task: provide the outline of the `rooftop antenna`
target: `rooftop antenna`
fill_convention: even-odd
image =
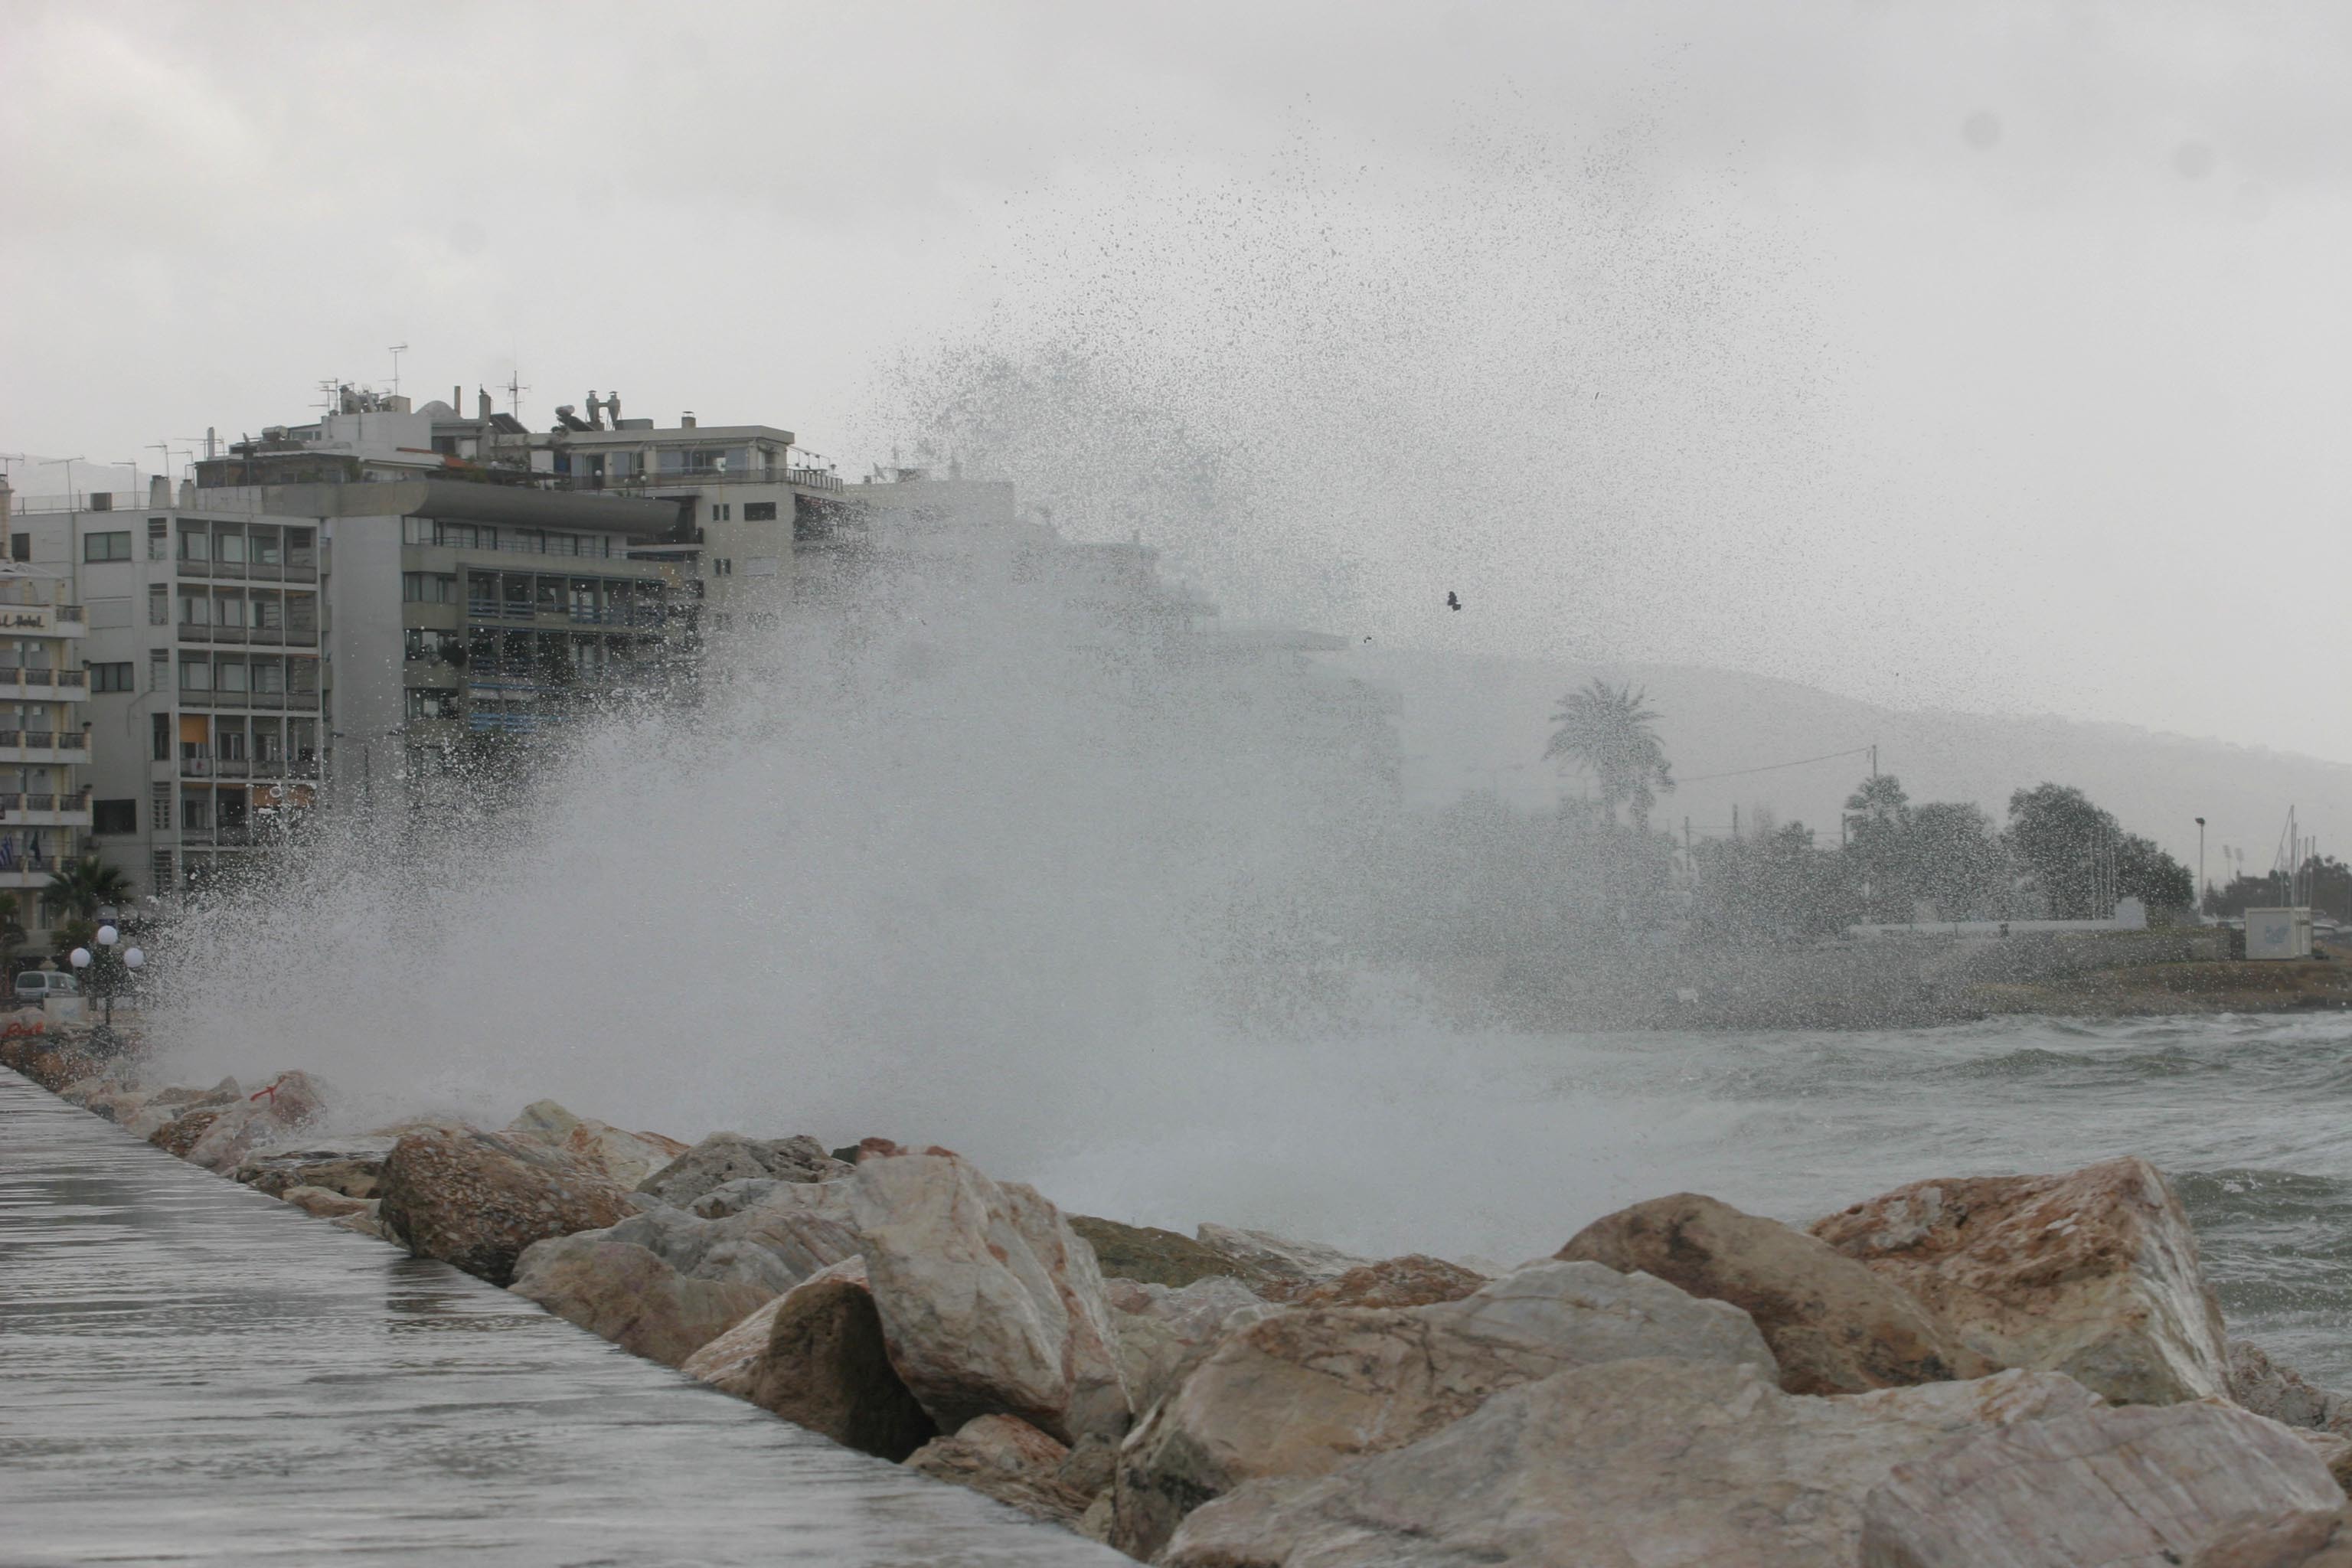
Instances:
[[[326,395],[325,400],[310,405],[331,414],[336,411],[338,404],[335,395],[341,384],[337,378],[328,378],[316,383],[317,389]]]
[[[41,460],[40,466],[64,465],[66,468],[68,511],[79,510],[75,503],[75,494],[72,483],[72,465],[77,462],[87,461],[85,458],[78,456],[72,458]]]
[[[159,466],[159,471],[168,478],[172,475],[172,466],[170,461],[171,448],[167,442],[159,442],[147,445],[143,449],[155,449],[162,455]]]
[[[509,396],[509,411],[520,422],[520,395],[533,389],[530,386],[520,383],[519,362],[510,374],[510,378],[505,387]]]
[[[397,345],[391,345],[389,349],[393,361],[392,391],[394,395],[398,395],[400,384],[399,366],[399,356],[407,350],[408,346],[404,342]]]

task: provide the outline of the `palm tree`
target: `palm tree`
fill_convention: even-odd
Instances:
[[[52,874],[43,894],[43,902],[79,920],[94,920],[100,906],[129,901],[132,889],[129,879],[120,869],[107,865],[94,855],[71,862]]]
[[[1547,758],[1559,758],[1591,775],[1600,788],[1605,812],[1613,823],[1619,804],[1628,804],[1633,826],[1643,829],[1659,793],[1670,793],[1675,788],[1667,759],[1651,724],[1660,716],[1644,707],[1645,693],[1627,687],[1614,689],[1597,678],[1586,688],[1565,694],[1552,721],[1558,726],[1546,750]]]

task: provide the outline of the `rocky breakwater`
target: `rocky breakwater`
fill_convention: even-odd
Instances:
[[[1111,1543],[1138,1559],[1193,1568],[1610,1564],[2022,1568],[2066,1565],[2352,1568],[2352,1524],[2338,1476],[2352,1473],[2352,1405],[2224,1334],[2186,1219],[2162,1174],[2135,1160],[2060,1174],[1915,1183],[1799,1229],[1690,1194],[1640,1204],[1585,1226],[1553,1256],[1495,1275],[1434,1258],[1360,1258],[1315,1244],[1205,1224],[1192,1237],[1076,1215],[943,1149],[719,1133],[691,1147],[536,1103],[498,1131],[444,1122],[341,1131],[330,1089],[292,1074],[261,1086],[142,1086],[134,1062],[53,1039],[9,1062],[135,1134],[315,1214],[495,1279],[614,1342],[842,1443]]]

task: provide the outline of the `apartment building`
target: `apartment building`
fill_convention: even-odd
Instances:
[[[0,712],[7,727],[0,730],[0,891],[14,896],[32,949],[37,951],[63,912],[43,903],[40,895],[55,872],[87,852],[94,812],[86,770],[91,760],[91,739],[84,710],[87,679],[80,652],[87,623],[63,575],[14,561],[0,565]],[[5,491],[0,489],[0,520],[6,517]]]
[[[199,477],[172,492],[160,478],[146,494],[77,494],[50,510],[18,513],[9,526],[12,555],[57,576],[66,599],[98,605],[74,667],[88,666],[95,754],[90,844],[143,892],[173,894],[250,866],[330,795],[366,801],[442,760],[516,744],[573,717],[600,692],[656,666],[673,640],[671,564],[631,559],[630,547],[676,530],[676,505],[441,477],[434,454],[403,451],[420,432],[396,410],[368,409],[367,431],[344,430],[301,451],[280,435],[197,464]]]

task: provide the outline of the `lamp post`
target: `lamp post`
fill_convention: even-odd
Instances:
[[[2197,907],[2200,917],[2200,923],[2203,923],[2205,912],[2203,907],[2206,900],[2205,870],[2205,841],[2206,819],[2200,816],[2194,819],[2200,830],[2200,855],[2199,858]]]
[[[121,941],[121,932],[115,924],[110,922],[100,925],[94,940],[102,949],[112,950]],[[71,963],[78,972],[88,973],[96,959],[89,948],[78,946],[69,954]],[[134,944],[122,952],[121,960],[127,969],[136,971],[144,965],[144,952]],[[110,986],[105,997],[104,1026],[110,1034],[112,992]]]

